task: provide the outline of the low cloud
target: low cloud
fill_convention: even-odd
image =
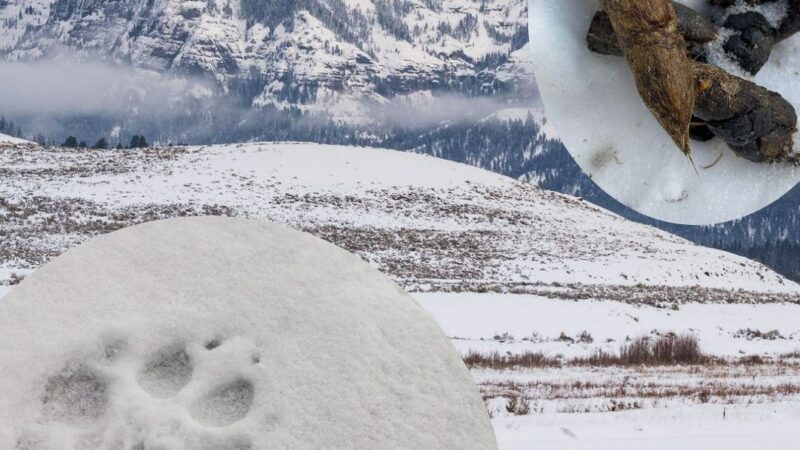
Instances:
[[[450,122],[466,122],[479,120],[486,117],[499,110],[506,108],[536,105],[535,100],[530,98],[518,99],[513,96],[472,97],[454,94],[447,94],[443,95],[415,95],[407,97],[397,97],[391,100],[388,105],[381,105],[373,108],[373,116],[378,117],[381,122],[391,125],[398,125],[406,127],[423,127]]]
[[[170,114],[170,109],[195,100],[206,99],[211,96],[213,91],[209,85],[199,80],[175,77],[98,62],[85,62],[65,55],[57,58],[36,62],[0,62],[0,112],[12,116],[32,116],[85,115],[108,114],[113,115],[144,114]]]
[[[293,116],[270,110],[253,110],[246,96],[227,95],[211,80],[198,77],[171,75],[93,60],[70,54],[60,54],[50,59],[32,62],[0,62],[0,113],[20,125],[27,136],[58,144],[69,134],[91,142],[103,136],[124,144],[133,134],[144,134],[150,142],[214,143],[256,139],[307,139],[318,134],[315,129],[328,126],[327,118],[318,116]],[[370,105],[373,124],[349,124],[351,128],[368,130],[375,126],[422,128],[448,123],[477,121],[501,109],[535,104],[536,92],[476,97],[454,94],[435,95],[429,92],[421,92]]]

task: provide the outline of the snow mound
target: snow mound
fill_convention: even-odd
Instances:
[[[98,237],[70,251],[35,272],[0,303],[0,367],[4,367],[0,392],[0,449],[307,449],[332,448],[441,449],[496,449],[496,443],[479,393],[457,353],[427,313],[387,278],[355,256],[310,235],[245,219],[197,218],[153,222]]]
[[[773,165],[754,163],[738,157],[719,139],[703,143],[692,141],[693,157],[698,173],[673,143],[641,101],[629,69],[623,58],[590,53],[586,44],[586,33],[594,13],[601,8],[599,1],[563,2],[531,0],[530,31],[537,82],[548,117],[577,163],[601,188],[627,206],[656,219],[683,224],[711,224],[736,219],[754,212],[774,202],[800,181],[800,168],[779,164]],[[800,34],[776,46],[769,62],[752,81],[781,94],[800,110],[800,84],[796,81],[800,66]],[[699,0],[680,0],[691,6],[701,6]]]

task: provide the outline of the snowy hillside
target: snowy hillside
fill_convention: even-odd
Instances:
[[[549,192],[486,171],[420,155],[383,150],[286,143],[265,143],[202,147],[148,149],[140,151],[41,148],[27,145],[7,146],[0,152],[0,167],[5,181],[0,189],[0,231],[4,240],[0,263],[6,285],[58,254],[91,236],[142,221],[179,215],[224,214],[265,219],[304,229],[355,252],[413,291],[473,291],[524,292],[558,298],[601,298],[655,304],[668,304],[695,301],[721,302],[798,301],[800,287],[761,265],[737,256],[697,246],[653,228],[632,223],[575,198]]]
[[[0,145],[9,144],[29,144],[30,142],[23,139],[18,138],[4,134],[0,133]]]
[[[370,109],[394,98],[412,103],[437,91],[450,91],[470,95],[487,95],[522,88],[532,91],[532,72],[519,65],[511,54],[527,43],[527,6],[525,0],[422,0],[285,0],[265,2],[257,0],[214,0],[207,2],[174,0],[115,2],[85,2],[78,0],[24,0],[0,3],[0,56],[9,61],[32,61],[54,57],[67,61],[77,54],[83,59],[98,59],[134,68],[179,76],[195,75],[211,80],[227,94],[241,94],[253,107],[297,108],[304,111],[331,113],[335,119],[348,122],[371,121]]]

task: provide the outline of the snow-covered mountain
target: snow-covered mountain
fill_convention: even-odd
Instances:
[[[5,180],[0,189],[0,234],[3,238],[0,265],[3,283],[9,285],[54,256],[92,236],[135,223],[172,216],[207,214],[239,215],[278,222],[313,233],[357,253],[412,291],[532,293],[557,298],[601,298],[663,305],[690,301],[729,302],[800,301],[800,287],[760,264],[727,253],[698,246],[654,228],[630,222],[576,198],[542,190],[532,185],[468,166],[420,155],[386,150],[289,143],[256,143],[220,146],[155,148],[137,151],[44,148],[30,145],[7,145],[0,150],[0,172]]]
[[[9,61],[32,61],[49,58],[108,60],[120,65],[179,76],[196,75],[211,80],[225,93],[239,95],[256,108],[270,107],[325,113],[340,121],[361,123],[375,118],[370,110],[395,98],[414,104],[440,92],[455,92],[472,96],[526,90],[533,92],[532,70],[526,66],[527,52],[517,53],[527,41],[527,6],[525,0],[221,0],[194,1],[164,0],[100,1],[73,0],[20,0],[0,2],[0,56]]]

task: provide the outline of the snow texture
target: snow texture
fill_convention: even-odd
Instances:
[[[391,449],[496,449],[496,444],[484,405],[463,363],[431,317],[396,285],[353,255],[309,235],[265,223],[241,219],[197,218],[153,222],[102,236],[72,250],[32,274],[0,303],[0,365],[3,369],[0,391],[0,449],[322,449],[382,448]]]
[[[541,448],[551,450],[707,450],[711,449],[740,450],[760,449],[787,450],[796,448],[800,433],[797,423],[800,419],[796,402],[736,407],[721,405],[709,405],[685,407],[678,409],[652,409],[607,413],[534,415],[519,417],[505,417],[494,420],[501,450],[525,450]]]
[[[547,114],[569,151],[581,167],[601,188],[627,206],[656,219],[683,224],[710,224],[736,219],[754,212],[770,204],[782,196],[800,180],[800,168],[782,164],[758,164],[739,158],[719,139],[704,143],[692,141],[693,157],[698,172],[675,146],[640,99],[628,67],[623,58],[593,54],[588,50],[585,37],[593,14],[600,9],[599,1],[561,2],[530,0],[530,31],[536,76]],[[752,81],[781,94],[800,110],[800,84],[797,79],[800,68],[800,36],[796,35],[776,46],[769,62]],[[690,6],[703,6],[700,0],[683,0]]]

